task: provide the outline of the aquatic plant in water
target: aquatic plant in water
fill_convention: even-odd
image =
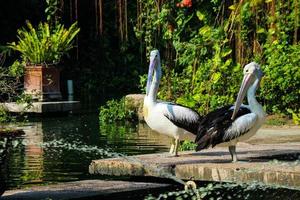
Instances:
[[[263,184],[257,183],[248,184],[242,183],[201,183],[205,186],[198,188],[196,194],[193,190],[189,190],[171,191],[161,194],[157,197],[150,195],[145,198],[145,200],[151,200],[158,199],[156,200],[169,199],[174,199],[178,200],[187,199],[216,200],[261,200],[270,199],[274,200],[291,199],[300,199],[300,191],[296,190],[293,190],[285,188],[281,188],[274,186],[267,186]],[[200,195],[197,197],[197,193]]]
[[[119,100],[111,100],[107,101],[105,105],[99,107],[99,121],[102,123],[112,123],[118,121],[128,121],[132,120],[136,118],[134,111],[127,109],[125,105],[125,98],[123,98]]]

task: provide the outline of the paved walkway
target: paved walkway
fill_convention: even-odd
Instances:
[[[142,192],[149,189],[160,189],[165,188],[171,186],[167,184],[150,183],[138,182],[116,181],[92,180],[86,180],[84,181],[80,181],[70,182],[55,184],[44,186],[35,186],[28,189],[12,190],[6,191],[0,199],[6,200],[19,199],[25,200],[58,199],[60,200],[65,199],[99,199],[103,200],[108,199],[129,199],[134,198],[134,194]]]

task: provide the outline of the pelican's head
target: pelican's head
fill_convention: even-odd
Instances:
[[[254,62],[251,62],[245,66],[243,71],[244,77],[239,91],[238,96],[235,103],[235,106],[232,117],[231,116],[232,121],[235,117],[238,111],[247,92],[249,88],[254,82],[254,81],[258,79],[260,81],[263,76],[263,72],[258,64]]]
[[[160,55],[158,50],[152,50],[150,53],[150,62],[149,66],[148,77],[146,91],[146,95],[148,95],[152,81],[155,79],[155,80],[159,81],[161,76],[161,68]],[[156,77],[153,77],[154,71],[156,71]]]

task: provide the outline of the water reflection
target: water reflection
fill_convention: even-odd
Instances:
[[[107,146],[112,147],[118,152],[122,152],[129,155],[135,154],[150,153],[157,152],[158,149],[163,149],[167,151],[166,147],[170,145],[170,138],[152,131],[146,124],[130,124],[113,126],[109,125],[103,125],[100,125],[101,139],[106,141]]]
[[[147,126],[142,124],[125,124],[111,125],[107,124],[99,126],[96,115],[85,115],[81,116],[74,116],[46,119],[33,119],[29,122],[20,126],[25,132],[24,136],[15,139],[15,148],[11,148],[8,158],[8,167],[6,171],[6,177],[9,188],[23,187],[33,184],[40,184],[63,181],[71,181],[89,178],[88,165],[92,159],[98,159],[102,157],[87,149],[94,146],[100,149],[108,149],[111,151],[123,153],[128,155],[150,153],[166,151],[169,144],[169,139],[156,133],[151,132]],[[63,141],[69,144],[74,144],[88,145],[85,150],[81,148],[79,152],[74,148],[66,149],[51,145],[50,146],[44,145],[54,141]]]

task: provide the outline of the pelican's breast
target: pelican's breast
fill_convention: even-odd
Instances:
[[[159,133],[165,134],[170,136],[173,137],[176,135],[177,129],[177,127],[172,124],[163,114],[164,106],[163,104],[148,105],[147,103],[145,104],[144,105],[143,110],[144,118],[149,127]]]
[[[148,107],[145,103],[143,106],[143,117],[146,118],[148,117]]]

